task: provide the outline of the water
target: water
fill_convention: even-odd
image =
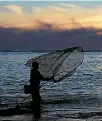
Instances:
[[[42,117],[46,119],[46,117],[49,118],[55,119],[73,117],[72,113],[73,114],[76,114],[79,112],[89,113],[94,111],[97,112],[102,111],[102,67],[102,52],[85,52],[83,64],[79,67],[77,69],[75,73],[72,77],[66,79],[61,82],[53,84],[54,83],[47,83],[41,90],[41,94],[43,101],[42,108],[43,114],[42,112]],[[12,104],[17,102],[18,103],[28,96],[28,95],[24,94],[24,90],[23,88],[24,84],[28,84],[29,80],[30,68],[25,66],[24,64],[31,58],[40,54],[40,55],[43,53],[25,52],[0,52],[0,101],[1,107],[5,104]],[[25,115],[26,119],[28,118]],[[28,117],[30,117],[29,114]]]

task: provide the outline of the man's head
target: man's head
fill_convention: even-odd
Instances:
[[[35,60],[32,64],[33,69],[39,69],[39,63],[36,61]]]

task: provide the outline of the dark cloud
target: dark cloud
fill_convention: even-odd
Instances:
[[[79,45],[83,47],[85,51],[86,50],[98,50],[102,49],[101,44],[102,46],[102,35],[98,35],[95,33],[99,31],[100,30],[88,29],[82,29],[84,28],[79,29],[63,31],[51,31],[46,30],[30,31],[32,30],[24,31],[22,32],[17,29],[11,28],[0,28],[0,50],[33,50],[38,51],[43,50],[41,51],[51,50],[55,50],[60,49],[67,48],[75,46],[79,46]],[[46,26],[49,27],[49,25]]]

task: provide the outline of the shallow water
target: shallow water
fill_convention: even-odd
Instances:
[[[75,73],[72,77],[66,79],[61,82],[53,84],[51,82],[46,84],[41,90],[41,95],[43,100],[42,107],[42,120],[48,120],[48,118],[54,120],[63,119],[65,120],[72,117],[77,117],[77,113],[80,112],[87,113],[89,114],[94,111],[97,116],[97,112],[101,112],[102,110],[102,59],[102,52],[85,52],[83,64],[79,67],[77,69]],[[21,102],[24,98],[28,96],[29,95],[24,94],[23,85],[29,83],[29,78],[30,68],[29,68],[24,65],[29,59],[43,53],[25,52],[0,52],[0,99],[0,103],[1,109],[4,105],[5,106],[12,104],[16,105],[14,104]],[[32,115],[22,115],[22,116],[12,116],[11,120],[12,118],[17,121],[17,117],[19,117],[19,121],[21,120],[23,121],[24,117],[30,121],[30,118],[32,121]],[[2,120],[8,119],[11,117],[2,117]],[[29,99],[25,100],[28,101]]]

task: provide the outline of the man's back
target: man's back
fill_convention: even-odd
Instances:
[[[40,85],[40,81],[42,78],[42,77],[38,70],[34,69],[32,69],[31,72],[30,77],[30,81],[31,85],[35,86],[33,87],[38,87]]]

